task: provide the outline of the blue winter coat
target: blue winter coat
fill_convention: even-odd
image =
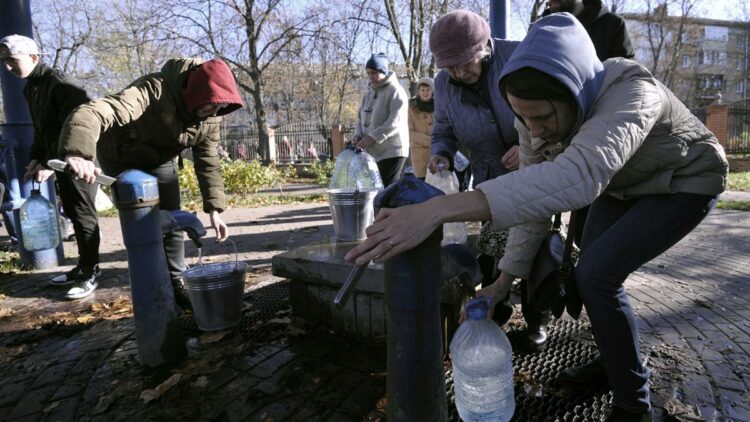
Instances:
[[[468,88],[452,80],[446,70],[442,70],[435,79],[435,103],[434,122],[431,139],[431,154],[452,158],[460,145],[469,152],[475,185],[508,172],[501,162],[501,158],[510,147],[518,144],[518,136],[513,125],[514,115],[499,92],[498,83],[503,67],[519,43],[505,40],[492,40],[493,52],[484,65],[483,74],[479,83],[480,91]]]

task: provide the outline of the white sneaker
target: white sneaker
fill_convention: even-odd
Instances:
[[[49,284],[55,286],[63,286],[72,284],[78,281],[79,282],[87,280],[91,276],[91,272],[95,278],[101,276],[101,270],[99,266],[95,265],[92,270],[87,271],[83,267],[79,266],[74,267],[73,269],[63,274],[61,274],[50,279]]]
[[[68,291],[65,295],[66,299],[72,300],[81,299],[86,297],[92,293],[98,286],[98,282],[96,280],[96,276],[92,274],[90,278],[84,281],[78,283]]]

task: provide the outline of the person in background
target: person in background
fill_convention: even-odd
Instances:
[[[221,117],[243,106],[233,74],[225,62],[218,59],[181,58],[168,60],[159,71],[139,78],[121,92],[92,101],[79,107],[72,112],[62,129],[59,142],[59,153],[70,166],[74,174],[83,181],[91,183],[100,171],[93,162],[97,157],[105,174],[115,176],[128,169],[139,169],[157,177],[161,210],[180,210],[180,190],[176,160],[184,149],[191,148],[194,159],[194,165],[203,201],[203,209],[209,216],[218,242],[228,238],[228,228],[219,214],[226,209],[221,166],[218,151]],[[172,231],[164,235],[164,245],[169,270],[178,305],[189,309],[189,301],[182,287],[181,273],[185,268],[185,253],[182,231]]]
[[[48,160],[61,158],[58,151],[58,140],[64,121],[72,110],[90,100],[85,90],[77,85],[58,70],[50,67],[41,61],[41,56],[37,45],[33,39],[20,35],[11,35],[0,39],[0,56],[9,72],[26,81],[23,92],[28,104],[34,130],[34,141],[30,150],[30,160],[23,177],[42,184],[55,172],[46,166]],[[79,255],[77,266],[69,271],[51,278],[49,283],[54,286],[72,286],[64,296],[69,300],[81,299],[91,294],[98,286],[97,278],[102,274],[99,265],[100,234],[95,202],[97,187],[63,172],[57,172],[55,176],[59,195],[65,215],[72,221]]]
[[[388,60],[383,53],[373,54],[367,62],[365,68],[369,82],[369,88],[361,102],[354,134],[350,141],[352,145],[369,153],[376,161],[383,183],[386,187],[395,181],[401,174],[409,152],[408,105],[408,96],[399,82],[395,72],[389,70]]]
[[[434,87],[434,82],[432,78],[427,77],[423,77],[419,79],[417,86],[417,94],[409,100],[409,111],[408,115],[410,155],[411,165],[415,176],[424,181],[430,156],[431,135],[433,123],[434,101],[433,97]]]
[[[637,321],[624,287],[625,279],[633,272],[680,241],[704,219],[726,187],[728,164],[723,150],[714,135],[679,100],[644,67],[631,60],[619,58],[599,62],[591,39],[578,21],[568,13],[556,13],[537,21],[504,68],[499,89],[516,114],[522,156],[521,169],[478,185],[478,190],[433,198],[420,204],[392,209],[383,208],[367,231],[368,237],[344,257],[359,264],[384,261],[423,242],[442,222],[491,219],[495,229],[512,227],[500,275],[494,284],[476,294],[497,299],[503,297],[515,278],[528,276],[535,254],[549,228],[552,215],[591,205],[583,238],[581,254],[573,273],[601,357],[580,367],[570,368],[587,377],[587,387],[608,383],[613,393],[609,422],[639,422],[652,420],[648,369],[641,359]]]
[[[547,0],[547,8],[543,11],[542,16],[546,16],[551,13],[566,12],[573,14],[581,23],[589,35],[594,45],[598,59],[603,62],[609,58],[620,57],[631,59],[635,56],[628,31],[625,22],[621,17],[610,11],[608,7],[599,0]]]
[[[497,177],[519,168],[518,135],[513,125],[514,115],[497,89],[500,74],[511,55],[519,43],[492,38],[489,26],[485,19],[472,12],[460,10],[446,14],[436,21],[432,28],[429,41],[431,50],[437,66],[442,69],[435,78],[435,121],[432,133],[430,171],[435,172],[440,164],[449,169],[459,148],[467,151],[475,185]],[[507,237],[507,230],[494,231],[486,222],[481,229],[479,246],[481,253],[478,258],[483,275],[483,287],[492,284],[498,275],[497,264],[502,257]],[[522,300],[522,311],[527,325],[524,346],[528,351],[538,351],[544,349],[547,339],[546,326],[550,319],[549,312],[538,312]],[[513,314],[509,296],[503,303],[503,308],[495,313],[495,320],[502,326]]]

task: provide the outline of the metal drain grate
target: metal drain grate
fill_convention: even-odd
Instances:
[[[579,321],[558,320],[549,326],[549,338],[546,350],[540,353],[515,353],[514,358],[514,372],[520,380],[516,384],[516,398],[517,406],[514,421],[593,421],[603,419],[609,406],[611,395],[607,389],[567,390],[556,385],[554,381],[557,375],[566,368],[583,364],[595,358],[598,353],[590,335],[590,329]],[[510,337],[514,350],[521,350],[522,331],[514,331]]]

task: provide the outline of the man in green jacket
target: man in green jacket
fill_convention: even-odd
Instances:
[[[58,138],[64,122],[70,112],[80,105],[90,101],[86,91],[73,83],[60,71],[52,68],[41,62],[39,49],[33,39],[19,35],[10,35],[0,40],[0,57],[4,62],[7,69],[16,76],[27,81],[23,92],[28,103],[34,130],[34,141],[30,150],[30,160],[24,178],[30,178],[39,183],[48,179],[54,172],[45,165],[49,159],[58,158]],[[76,179],[62,172],[57,172],[56,177],[58,190],[65,213],[72,221],[78,248],[79,258],[78,264],[70,271],[52,278],[50,284],[58,286],[75,284],[66,294],[67,299],[79,299],[87,296],[97,288],[96,278],[101,274],[99,267],[99,254],[100,234],[95,204],[96,186]]]
[[[105,174],[115,176],[128,169],[140,169],[157,177],[159,182],[160,208],[164,210],[180,210],[180,191],[175,160],[183,150],[191,148],[205,212],[209,214],[218,241],[224,241],[228,236],[228,228],[219,215],[226,209],[220,159],[218,152],[221,116],[243,107],[233,74],[226,63],[218,59],[206,61],[194,58],[168,60],[159,72],[142,76],[122,91],[90,102],[74,110],[63,127],[59,144],[59,153],[79,178],[91,183],[100,171],[92,161],[97,157]],[[183,308],[189,305],[179,287],[183,284],[180,275],[185,268],[183,235],[178,230],[165,235],[164,244],[170,273],[178,302]]]

